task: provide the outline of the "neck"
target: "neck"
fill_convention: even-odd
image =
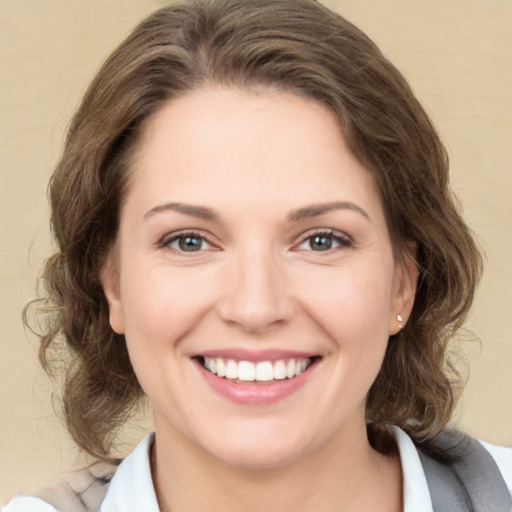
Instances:
[[[322,510],[346,510],[394,512],[402,510],[401,470],[397,453],[385,456],[372,449],[365,434],[355,439],[353,435],[348,437],[349,442],[344,442],[343,436],[336,438],[319,450],[277,467],[253,469],[230,465],[213,457],[186,441],[167,435],[161,435],[157,427],[156,439],[152,454],[152,464],[153,478],[161,512],[179,512],[193,510],[203,512],[226,510],[231,512],[292,510],[296,512],[308,512]]]

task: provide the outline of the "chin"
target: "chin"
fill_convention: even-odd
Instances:
[[[289,431],[282,433],[271,433],[261,429],[257,432],[247,433],[232,433],[226,432],[221,439],[211,439],[203,443],[203,449],[216,460],[225,464],[247,470],[270,469],[282,467],[292,462],[308,451],[308,444],[296,436],[291,436]]]
[[[220,462],[227,465],[246,470],[263,470],[279,468],[285,466],[298,458],[298,450],[294,449],[283,449],[283,447],[269,446],[271,445],[250,447],[240,447],[234,446],[224,450],[220,450],[215,453],[209,453]]]

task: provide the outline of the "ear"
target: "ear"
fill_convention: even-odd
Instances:
[[[406,247],[400,257],[396,259],[393,280],[393,294],[390,312],[389,327],[389,335],[397,334],[405,325],[413,308],[419,273],[416,263],[417,246],[416,242],[407,242]]]
[[[100,272],[100,279],[109,309],[109,322],[113,330],[118,334],[124,334],[124,313],[121,300],[119,272],[119,265],[115,253],[115,248],[110,252]]]

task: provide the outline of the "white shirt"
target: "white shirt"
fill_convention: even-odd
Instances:
[[[149,452],[153,439],[154,434],[150,434],[143,439],[135,449],[120,465],[111,481],[106,495],[98,512],[159,512],[156,496],[151,475]],[[433,512],[432,504],[425,474],[416,447],[408,435],[398,427],[391,427],[391,431],[395,438],[399,452],[403,477],[404,512]],[[14,498],[1,512],[56,512],[56,508],[36,497],[23,496],[19,495]],[[497,464],[512,496],[512,448],[497,447],[488,443],[482,443],[493,457]]]

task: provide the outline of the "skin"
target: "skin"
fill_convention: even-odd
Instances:
[[[406,321],[413,305],[417,274],[412,265],[395,260],[381,202],[371,176],[349,151],[334,115],[319,103],[288,93],[268,89],[248,90],[206,87],[169,102],[147,122],[133,169],[129,190],[121,211],[118,238],[102,275],[113,330],[125,334],[134,370],[155,411],[156,442],[152,455],[153,476],[161,510],[294,510],[402,510],[400,463],[396,455],[385,457],[369,447],[365,424],[365,397],[381,366],[389,336],[398,332],[397,313]],[[210,389],[193,355],[209,350],[234,348],[257,352],[269,349],[302,351],[319,356],[302,388],[269,406],[236,404]],[[194,237],[201,250],[187,252],[180,248],[184,231]],[[332,247],[319,251],[312,237],[321,232]],[[204,210],[176,209],[176,204],[199,207]]]

